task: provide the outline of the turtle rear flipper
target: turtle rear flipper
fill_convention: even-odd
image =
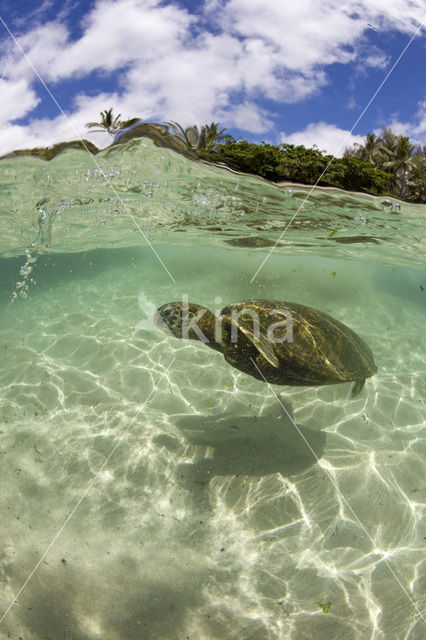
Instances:
[[[364,386],[365,382],[365,377],[364,379],[356,381],[352,389],[352,397],[355,397],[360,393]]]

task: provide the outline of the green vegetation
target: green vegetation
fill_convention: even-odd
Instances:
[[[363,160],[367,160],[374,169],[382,170],[390,174],[389,190],[391,194],[403,199],[426,203],[426,145],[413,145],[408,137],[394,134],[390,128],[382,126],[381,135],[368,134],[363,145],[357,145],[345,151],[345,158]]]
[[[223,162],[233,168],[242,171],[256,174],[273,181],[288,181],[306,184],[316,184],[356,191],[366,192],[379,195],[392,193],[389,188],[392,178],[391,173],[372,167],[370,163],[354,158],[334,158],[314,148],[308,149],[301,145],[282,144],[278,146],[264,143],[260,144],[250,143],[245,140],[228,137],[225,143],[215,145],[213,152],[198,154],[205,159]]]
[[[222,164],[239,171],[254,174],[276,182],[286,181],[311,185],[316,184],[378,195],[390,195],[413,202],[426,203],[426,146],[413,145],[408,137],[394,134],[390,128],[383,127],[380,135],[368,133],[363,144],[346,149],[343,158],[335,158],[316,148],[306,148],[302,145],[254,143],[225,134],[225,128],[219,129],[219,123],[206,124],[199,129],[196,125],[185,128],[175,121],[160,124],[143,122],[139,117],[121,121],[121,113],[115,117],[111,108],[100,113],[100,121],[87,123],[87,127],[96,131],[105,131],[114,136],[122,131],[112,144],[122,144],[135,137],[150,137],[156,145],[170,148],[191,158]],[[86,139],[56,144],[51,147],[15,151],[3,157],[19,155],[33,155],[49,160],[68,148],[80,148],[95,154],[100,150]]]
[[[227,136],[225,142],[216,144],[207,152],[199,151],[198,156],[212,161],[223,162],[233,168],[246,172],[256,174],[273,181],[287,181],[328,186],[380,195],[390,195],[409,201],[426,203],[426,146],[413,145],[408,137],[394,134],[390,128],[382,127],[381,135],[367,134],[364,144],[355,146],[346,150],[343,158],[335,158],[315,148],[308,149],[301,145],[282,144],[278,146],[264,143],[259,144],[251,143],[241,138],[237,139]]]
[[[55,144],[49,147],[44,147],[28,149],[22,149],[13,151],[5,155],[0,157],[0,160],[4,158],[9,158],[19,156],[34,156],[49,161],[67,149],[79,149],[95,154],[101,151],[93,143],[85,139],[79,139]]]

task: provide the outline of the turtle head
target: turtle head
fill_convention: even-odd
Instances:
[[[165,304],[158,309],[155,318],[155,324],[164,331],[178,338],[196,339],[211,345],[211,339],[214,335],[214,324],[215,316],[205,307],[199,305],[186,302],[171,302]]]
[[[182,338],[182,330],[184,310],[184,305],[180,302],[171,302],[161,306],[157,311],[155,318],[155,324],[164,331],[171,334],[176,337]]]

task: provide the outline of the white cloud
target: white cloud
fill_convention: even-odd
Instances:
[[[414,123],[411,127],[411,135],[418,138],[422,143],[422,144],[426,144],[426,101],[419,103],[419,108],[415,118],[417,122]]]
[[[424,21],[425,8],[423,0],[393,0],[391,4],[388,0],[339,0],[324,0],[320,3],[315,0],[299,0],[295,2],[272,2],[268,0],[212,0],[206,3],[213,13],[220,12],[222,22],[230,24],[234,19],[234,28],[244,33],[263,33],[271,40],[279,44],[288,39],[293,42],[295,33],[313,35],[318,42],[326,42],[330,35],[343,37],[346,29],[355,27],[356,31],[353,36],[357,36],[371,24],[378,30],[395,29],[411,34],[418,25]],[[292,32],[283,29],[286,25],[292,27]]]
[[[360,14],[360,19],[372,24],[379,30],[389,30],[394,29],[412,35],[415,30],[420,24],[424,22],[425,14],[425,9],[424,0],[411,0],[407,4],[406,0],[378,0],[358,0],[355,10]],[[352,0],[346,0],[339,5],[342,9],[351,13],[354,9],[354,4]]]
[[[51,22],[47,24],[35,27],[22,36],[17,38],[15,47],[9,50],[9,54],[13,59],[13,63],[7,70],[5,76],[24,78],[29,82],[33,82],[36,78],[35,69],[45,81],[51,79],[51,69],[55,68],[58,59],[62,56],[67,44],[68,32],[65,26],[57,22]],[[21,48],[25,53],[27,59],[22,55]]]
[[[268,2],[264,0],[230,0],[223,9],[221,20],[226,29],[246,39],[260,39],[274,49],[276,61],[290,70],[311,74],[313,68],[329,64],[336,61],[346,62],[354,58],[354,54],[341,46],[355,41],[362,34],[363,28],[361,23],[350,18],[344,11],[336,10],[335,3],[326,0],[320,3],[309,0],[299,0],[295,2]]]
[[[267,118],[265,114],[261,108],[253,104],[247,102],[235,106],[231,106],[228,110],[224,110],[218,115],[221,122],[227,122],[228,127],[236,128],[254,133],[261,133],[271,128],[273,124],[273,121]]]
[[[414,144],[426,145],[426,100],[419,103],[419,108],[413,119],[409,122],[400,122],[396,116],[389,121],[386,126],[390,127],[395,134],[409,137],[411,142]],[[380,135],[381,129],[375,131],[376,135]]]
[[[283,132],[280,136],[280,142],[283,142],[296,145],[303,145],[308,148],[316,146],[320,151],[324,151],[336,157],[342,157],[345,148],[352,146],[356,143],[363,143],[364,139],[363,136],[353,135],[347,130],[343,130],[332,124],[322,122],[311,123],[303,130],[287,135]]]
[[[63,115],[59,115],[53,119],[46,118],[33,120],[30,124],[25,126],[21,125],[7,124],[0,127],[1,155],[5,154],[9,151],[22,148],[29,148],[49,146],[58,142],[82,138],[88,139],[101,148],[111,143],[111,137],[105,133],[91,133],[87,131],[81,123],[79,112],[67,119]]]
[[[263,133],[272,127],[274,115],[260,108],[265,99],[282,103],[298,102],[320,91],[328,82],[327,65],[361,60],[364,67],[383,67],[389,62],[379,48],[368,44],[365,35],[371,22],[378,30],[391,29],[411,33],[423,14],[423,0],[412,0],[407,7],[406,0],[339,0],[299,0],[292,2],[277,0],[210,0],[200,5],[198,15],[192,14],[180,3],[164,0],[99,0],[81,23],[82,35],[73,41],[64,19],[34,25],[18,39],[32,63],[55,95],[57,86],[64,80],[87,77],[92,73],[120,72],[119,84],[113,91],[97,96],[80,94],[65,106],[78,130],[85,134],[84,122],[95,119],[101,109],[118,106],[124,117],[138,115],[146,119],[177,120],[185,125],[219,120],[223,126],[245,129],[254,133]],[[3,86],[7,96],[7,107],[0,115],[3,122],[11,122],[31,111],[37,104],[34,72],[18,50],[8,47],[8,57],[13,61],[3,71]],[[3,149],[11,144],[16,147],[23,131],[27,131],[28,139],[40,138],[40,131],[46,132],[45,144],[76,136],[61,118],[54,118],[46,128],[43,121],[33,121],[25,128],[4,127],[0,139]],[[295,135],[324,134],[327,144],[336,139],[340,129],[317,122]],[[17,134],[16,143],[11,142],[10,130]],[[320,148],[324,143],[318,138],[317,143]]]
[[[98,3],[85,21],[86,29],[81,39],[69,45],[56,60],[54,67],[46,72],[58,79],[74,74],[84,75],[93,70],[98,69],[109,71],[117,69],[134,62],[144,63],[154,61],[158,56],[169,57],[183,44],[189,32],[189,28],[194,19],[184,10],[173,5],[160,6],[160,2],[153,0],[141,2],[137,0],[124,0],[113,2],[104,0]]]
[[[6,122],[20,118],[24,116],[30,111],[36,107],[39,102],[39,99],[34,91],[24,79],[12,80],[4,80],[0,78],[0,91],[1,99],[0,122]]]

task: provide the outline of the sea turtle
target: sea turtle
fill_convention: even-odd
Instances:
[[[223,354],[226,360],[236,368],[260,380],[281,385],[319,386],[354,381],[352,395],[356,396],[362,389],[366,378],[375,374],[377,370],[371,350],[360,337],[347,326],[325,313],[310,307],[291,302],[252,299],[227,305],[217,316],[205,307],[191,303],[171,302],[159,307],[156,316],[156,324],[177,338],[197,339]]]

